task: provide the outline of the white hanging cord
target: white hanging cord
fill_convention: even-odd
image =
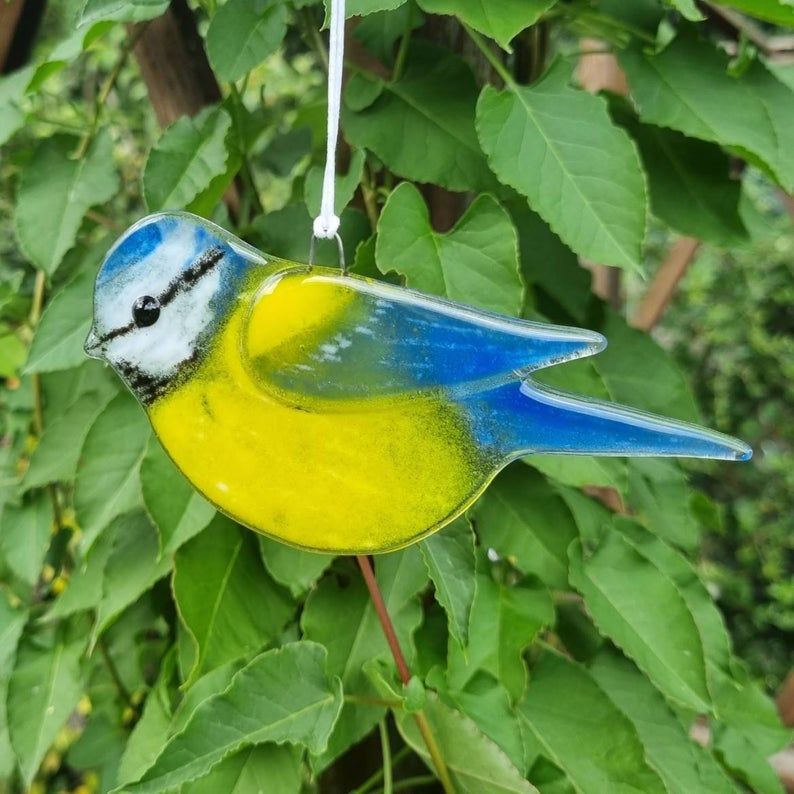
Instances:
[[[345,8],[345,0],[331,0],[330,9],[330,22],[328,88],[327,145],[320,214],[314,219],[311,259],[313,260],[314,238],[327,239],[337,239],[343,260],[342,244],[338,234],[340,219],[335,213],[335,196],[336,154],[339,126],[344,58]],[[340,263],[344,269],[344,260]]]

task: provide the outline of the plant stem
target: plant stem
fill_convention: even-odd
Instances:
[[[493,68],[509,88],[515,89],[516,85],[515,80],[506,67],[485,41],[482,36],[467,25],[463,23],[463,27],[472,41],[477,46]]]
[[[420,786],[428,786],[434,784],[436,781],[435,777],[431,775],[425,775],[423,776],[417,776],[401,780],[394,784],[393,789],[394,792],[405,790],[410,790],[415,787]],[[383,792],[386,794],[385,786]]]
[[[378,217],[378,210],[373,177],[365,162],[361,178],[360,187],[367,217],[373,234],[377,231]]]
[[[369,557],[357,554],[356,559],[370,594],[371,599],[399,673],[401,681],[405,686],[409,683],[411,675],[377,581]],[[420,710],[414,714],[415,721],[423,739],[440,782],[446,794],[454,794],[455,790],[450,777],[449,772],[424,712]]]
[[[353,704],[378,706],[395,709],[403,706],[401,701],[394,699],[386,699],[354,694],[344,694],[343,698],[345,702]]]
[[[28,323],[33,334],[40,321],[43,308],[46,286],[46,275],[43,270],[38,270],[35,278],[32,301],[28,319]],[[31,380],[34,407],[33,412],[33,427],[36,437],[40,440],[44,431],[43,403],[42,399],[41,378],[39,373],[32,373]],[[51,483],[48,488],[53,508],[53,514],[56,526],[59,530],[63,525],[63,520],[57,484]]]
[[[388,727],[385,719],[380,721],[379,726],[379,730],[382,754],[382,766],[384,774],[383,783],[383,790],[384,794],[393,794],[393,784],[392,765],[390,745],[388,733]]]
[[[95,99],[94,114],[90,125],[81,141],[75,154],[75,159],[83,159],[96,134],[101,116],[110,93],[114,86],[130,53],[145,31],[149,22],[140,25],[132,36],[128,37],[121,49],[115,65],[101,86]]]
[[[300,24],[303,29],[303,35],[305,40],[308,36],[308,44],[314,51],[321,63],[326,74],[329,69],[329,58],[328,51],[322,38],[315,24],[314,16],[308,6],[297,11]]]
[[[357,554],[356,559],[366,584],[378,618],[396,665],[401,681],[405,686],[409,683],[411,675],[390,617],[378,584],[369,557]]]
[[[249,161],[249,153],[245,141],[240,139],[241,164],[240,173],[246,189],[246,195],[253,207],[256,215],[264,215],[264,210]],[[230,91],[234,100],[233,105],[237,123],[240,127],[239,112],[244,108],[242,94],[234,83],[230,83]],[[247,210],[245,214],[241,213],[241,220],[245,219],[244,223],[250,223],[251,219],[250,214]],[[247,74],[244,82],[248,80]]]
[[[123,682],[114,661],[111,656],[104,638],[100,638],[98,644],[99,649],[110,675],[119,694],[128,705],[132,706],[131,696]]]
[[[406,26],[402,36],[392,72],[392,81],[396,81],[402,76],[407,58],[410,42],[412,30],[412,25],[413,21],[410,9],[407,16]]]
[[[384,777],[384,772],[382,768],[374,773],[365,781],[355,789],[349,792],[349,794],[369,794],[373,789]],[[392,769],[396,769],[399,763],[412,752],[410,747],[404,746],[395,754],[392,760]],[[435,781],[435,777],[432,777],[433,781]]]

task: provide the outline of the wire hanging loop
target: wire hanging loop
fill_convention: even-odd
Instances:
[[[335,212],[336,157],[340,117],[345,41],[345,0],[331,0],[330,9],[328,88],[327,139],[326,160],[323,178],[320,214],[314,219],[309,258],[309,265],[314,264],[315,244],[317,239],[336,239],[339,250],[340,266],[344,275],[348,274],[342,241],[339,235],[340,219]]]

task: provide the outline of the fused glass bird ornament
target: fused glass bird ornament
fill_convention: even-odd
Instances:
[[[368,553],[400,548],[442,527],[468,507],[504,465],[531,453],[686,456],[737,460],[750,458],[750,448],[735,439],[695,426],[552,390],[532,380],[532,371],[602,351],[606,341],[598,333],[507,318],[399,287],[266,256],[213,224],[183,212],[148,216],[125,233],[108,254],[97,277],[93,323],[85,351],[110,363],[142,403],[164,448],[191,483],[222,511],[248,527],[298,547],[322,551]]]

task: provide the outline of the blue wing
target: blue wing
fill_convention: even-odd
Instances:
[[[441,389],[450,396],[477,391],[500,382],[519,381],[533,370],[594,353],[604,348],[605,339],[597,333],[507,318],[394,286],[349,276],[303,271],[279,276],[261,290],[252,309],[244,350],[256,379],[300,402],[302,398],[337,400],[413,394]],[[307,316],[282,320],[293,329],[276,345],[268,344],[269,318],[283,315],[285,304]]]
[[[460,404],[465,408],[474,434],[482,449],[489,450],[498,458],[512,459],[534,453],[636,456],[668,456],[710,458],[730,460],[748,460],[752,455],[751,449],[738,439],[688,423],[674,420],[598,400],[574,396],[539,384],[530,378],[519,384],[505,384],[464,399]]]

